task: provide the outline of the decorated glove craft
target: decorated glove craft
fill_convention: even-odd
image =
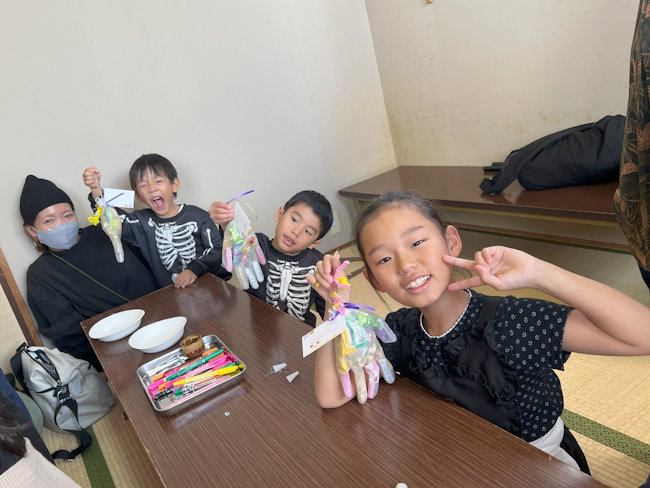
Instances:
[[[257,289],[264,278],[260,264],[265,264],[266,260],[254,234],[249,227],[249,231],[245,236],[232,222],[225,228],[224,237],[222,259],[222,263],[226,270],[230,272],[234,272],[241,286],[245,290],[250,287]]]
[[[396,378],[391,364],[385,357],[382,348],[377,339],[378,335],[385,342],[394,342],[396,338],[393,332],[381,318],[366,311],[358,310],[352,313],[347,313],[345,317],[347,330],[337,337],[335,345],[336,355],[336,363],[345,396],[350,399],[353,395],[349,372],[351,369],[354,374],[358,400],[362,405],[368,398],[373,399],[378,391],[380,373],[388,384],[392,384]],[[366,389],[364,370],[368,377],[368,384]]]
[[[121,264],[124,260],[124,252],[121,240],[122,225],[118,212],[112,207],[108,206],[104,206],[104,202],[102,196],[95,199],[97,206],[97,208],[94,216],[87,219],[94,225],[101,224],[103,230],[110,239],[112,244],[117,262]]]
[[[378,336],[384,343],[396,342],[396,336],[384,320],[373,313],[368,308],[354,304],[341,302],[337,289],[349,290],[350,286],[342,270],[350,263],[346,261],[336,269],[333,277],[336,288],[331,295],[333,307],[327,320],[336,320],[339,314],[344,318],[347,328],[335,340],[336,366],[346,398],[352,398],[353,392],[350,376],[350,369],[354,375],[358,402],[364,404],[368,398],[373,399],[377,395],[380,373],[388,384],[394,383],[395,377],[393,367],[385,357],[382,348],[377,339]],[[368,376],[368,385],[366,389],[365,372]]]
[[[265,264],[266,260],[248,219],[240,205],[235,202],[235,218],[226,227],[224,231],[222,258],[222,264],[226,270],[235,274],[243,290],[250,288],[257,289],[264,278],[261,266]],[[243,232],[242,227],[246,228]]]

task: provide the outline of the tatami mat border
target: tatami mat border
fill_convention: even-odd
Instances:
[[[115,484],[113,480],[99,443],[91,426],[86,429],[92,438],[92,444],[87,450],[82,453],[82,457],[87,473],[87,475],[93,488],[115,488]]]
[[[566,426],[570,429],[592,439],[597,442],[650,466],[650,445],[649,445],[638,440],[578,414],[565,409],[562,414],[562,418]]]

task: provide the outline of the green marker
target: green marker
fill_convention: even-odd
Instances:
[[[223,348],[220,349],[194,363],[180,370],[165,378],[165,382],[172,380],[192,370],[201,365],[206,363],[210,360],[223,353]]]

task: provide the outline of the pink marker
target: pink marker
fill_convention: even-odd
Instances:
[[[154,394],[160,390],[165,388],[159,388],[166,383],[165,378],[177,371],[183,368],[177,368],[176,371],[170,371],[169,374],[166,374],[165,377],[150,384],[147,388],[150,394]],[[224,362],[229,358],[233,357],[228,353],[224,353],[212,359],[204,365],[195,369],[201,369],[205,366],[210,366],[212,367],[219,362]],[[196,374],[193,369],[189,374]]]
[[[233,357],[228,353],[224,354],[211,360],[204,365],[196,368],[184,375],[180,376],[168,381],[160,380],[148,386],[149,395],[153,396],[158,392],[163,390],[168,387],[172,386],[173,382],[188,377],[196,375],[196,374],[222,365],[230,361],[234,361]]]
[[[178,366],[169,370],[166,370],[153,376],[151,379],[155,381],[165,378],[185,368],[192,366],[192,365],[200,362],[204,357],[204,356],[196,359]],[[214,349],[215,353],[209,359],[213,359],[227,353],[221,349],[217,350],[216,348]]]

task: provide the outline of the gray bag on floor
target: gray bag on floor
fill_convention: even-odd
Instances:
[[[80,447],[71,453],[53,457],[73,458],[91,444],[91,437],[84,429],[103,417],[109,412],[114,403],[113,396],[106,382],[88,362],[56,349],[50,349],[23,344],[12,359],[12,368],[17,379],[42,411],[44,424],[48,428],[54,431],[73,434],[79,438]]]

